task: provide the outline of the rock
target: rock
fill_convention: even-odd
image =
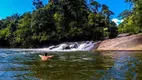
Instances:
[[[124,34],[120,34],[116,37],[125,37],[131,35],[130,33],[122,33]]]
[[[136,34],[138,35],[134,35],[122,37],[119,38],[109,39],[102,41],[98,47],[97,50],[142,50],[142,35],[140,34]]]

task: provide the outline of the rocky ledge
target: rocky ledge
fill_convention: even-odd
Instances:
[[[121,37],[116,38],[112,39],[108,39],[101,42],[98,47],[97,50],[142,50],[142,34],[138,34],[136,35],[132,35]]]

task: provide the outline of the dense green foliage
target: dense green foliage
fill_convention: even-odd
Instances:
[[[120,14],[120,17],[125,20],[124,21],[123,23],[119,25],[119,27],[118,31],[121,33],[133,33],[131,34],[141,33],[142,31],[142,0],[126,0],[126,1],[130,6],[129,10],[126,10]]]
[[[62,42],[69,41],[73,41],[94,40],[98,40],[103,39],[108,36],[112,38],[117,36],[117,28],[115,23],[110,20],[112,14],[113,16],[113,12],[109,10],[109,7],[103,4],[103,5],[100,4],[96,1],[92,0],[88,2],[85,1],[87,0],[50,0],[48,4],[47,5],[43,5],[42,1],[38,0],[33,0],[33,5],[35,6],[35,10],[32,12],[27,12],[22,15],[15,14],[5,19],[0,20],[0,46],[19,47],[38,47],[45,46],[48,44],[56,44]]]

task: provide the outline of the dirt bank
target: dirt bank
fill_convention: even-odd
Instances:
[[[142,50],[142,34],[139,34],[135,35],[128,36],[117,38],[105,40],[101,42],[97,49],[98,50]]]

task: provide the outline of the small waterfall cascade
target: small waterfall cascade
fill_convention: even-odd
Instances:
[[[89,51],[93,49],[94,49],[95,45],[96,47],[97,45],[100,41],[96,42],[92,41],[84,41],[80,42],[70,42],[62,43],[58,45],[54,45],[50,46],[48,48],[44,48],[40,50],[51,51]]]
[[[58,45],[53,45],[46,48],[38,48],[24,49],[9,49],[7,50],[20,51],[41,51],[52,52],[56,51],[54,52],[65,52],[80,51],[90,51],[97,48],[99,45],[101,41],[96,42],[92,41],[83,41],[81,42],[68,42],[62,43]]]

